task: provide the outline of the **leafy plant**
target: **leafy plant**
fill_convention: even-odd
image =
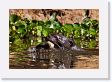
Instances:
[[[97,20],[93,20],[90,18],[85,18],[81,24],[77,23],[73,24],[66,24],[62,25],[56,18],[56,14],[53,14],[49,20],[37,21],[39,20],[30,20],[26,18],[24,19],[22,19],[18,16],[14,14],[12,14],[11,16],[10,14],[9,21],[9,37],[10,45],[12,50],[17,49],[14,51],[21,51],[23,48],[23,50],[28,48],[28,47],[32,45],[36,45],[42,43],[43,41],[42,42],[42,37],[46,37],[53,33],[61,33],[65,36],[69,38],[73,38],[77,45],[78,45],[84,48],[95,48],[97,44],[96,45],[96,40],[98,43],[99,31],[99,22]]]

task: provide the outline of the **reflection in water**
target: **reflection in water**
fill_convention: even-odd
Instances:
[[[80,39],[75,39],[75,43],[82,48],[87,48],[87,50],[81,50],[81,52],[79,48],[79,50],[59,49],[44,49],[36,50],[35,46],[32,46],[27,43],[24,43],[24,49],[23,47],[21,48],[22,47],[18,46],[22,44],[18,44],[17,46],[14,45],[10,46],[10,53],[11,51],[10,55],[11,59],[10,57],[10,68],[31,69],[68,69],[76,67],[78,65],[73,65],[75,61],[76,62],[81,61],[75,56],[82,56],[82,54],[85,58],[85,56],[90,57],[93,55],[97,55],[98,57],[99,53],[99,50],[97,49],[98,47],[98,42],[93,39],[85,40],[84,41]],[[17,53],[12,54],[13,51],[17,51]],[[23,51],[28,51],[26,50],[28,49],[29,52],[25,52]],[[34,43],[36,42],[38,41],[34,41]],[[22,52],[18,52],[18,50],[20,51]],[[75,45],[74,48],[76,48]],[[29,47],[30,47],[29,50],[28,47]],[[85,61],[86,60],[82,61],[85,62]],[[28,42],[27,40],[26,42]],[[92,48],[94,49],[91,49]]]
[[[28,54],[32,55],[33,53],[33,56],[24,55],[22,55],[16,58],[19,58],[26,58],[26,60],[24,59],[24,61],[22,60],[20,60],[18,64],[14,66],[14,64],[11,65],[11,60],[10,63],[10,68],[16,68],[31,69],[36,69],[34,68],[39,69],[65,69],[65,68],[67,69],[74,68],[72,64],[74,63],[72,62],[78,62],[77,58],[76,57],[76,56],[80,56],[84,55],[82,56],[87,57],[85,56],[90,57],[93,55],[97,55],[98,57],[99,53],[99,50],[97,49],[88,49],[84,51],[67,50],[54,50],[50,49],[48,50],[41,50],[37,52],[29,53]],[[34,61],[33,57],[34,55],[35,57],[34,56],[35,60]],[[22,54],[21,52],[19,55]],[[74,66],[76,66],[75,64]]]

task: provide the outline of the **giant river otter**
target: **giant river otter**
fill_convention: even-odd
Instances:
[[[66,37],[61,34],[51,34],[50,36],[46,37],[45,38],[45,42],[40,44],[36,46],[30,47],[28,50],[30,53],[31,51],[30,56],[33,58],[32,61],[36,61],[37,56],[37,52],[42,49],[42,50],[53,49],[61,49],[59,50],[63,49],[62,50],[66,49],[79,51],[83,51],[85,50],[76,45],[73,39],[70,39]],[[53,65],[49,68],[54,69],[65,69],[66,68],[64,64],[65,63],[59,63],[61,64],[57,66],[54,64],[54,60],[52,60],[51,62],[50,60],[50,65]]]

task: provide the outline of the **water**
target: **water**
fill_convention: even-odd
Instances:
[[[68,69],[73,68],[72,66],[73,62],[78,62],[76,56],[81,56],[83,55],[85,57],[92,57],[93,55],[97,55],[98,57],[99,53],[99,50],[97,49],[88,49],[83,51],[67,50],[60,50],[55,49],[51,49],[47,50],[40,50],[37,52],[31,52],[27,54],[24,53],[23,52],[19,54],[17,55],[18,54],[14,54],[14,55],[16,58],[11,59],[10,57],[10,68],[14,69],[12,68],[20,69],[18,68],[25,69]],[[30,57],[29,55],[30,53]],[[22,54],[23,53],[23,56]]]

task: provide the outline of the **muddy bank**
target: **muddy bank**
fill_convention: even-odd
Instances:
[[[51,17],[50,16],[53,12],[57,12],[58,13],[57,18],[62,24],[69,23],[70,24],[77,23],[81,23],[85,16],[85,10],[83,9],[60,9],[62,10],[58,9],[54,9],[56,10],[49,9],[45,10],[46,9],[39,9],[41,10],[37,9],[10,9],[9,12],[11,14],[15,14],[22,17],[22,18],[26,18],[40,20],[47,20]],[[89,12],[88,16],[93,19],[98,20],[99,20],[99,10],[97,9],[90,9]]]

